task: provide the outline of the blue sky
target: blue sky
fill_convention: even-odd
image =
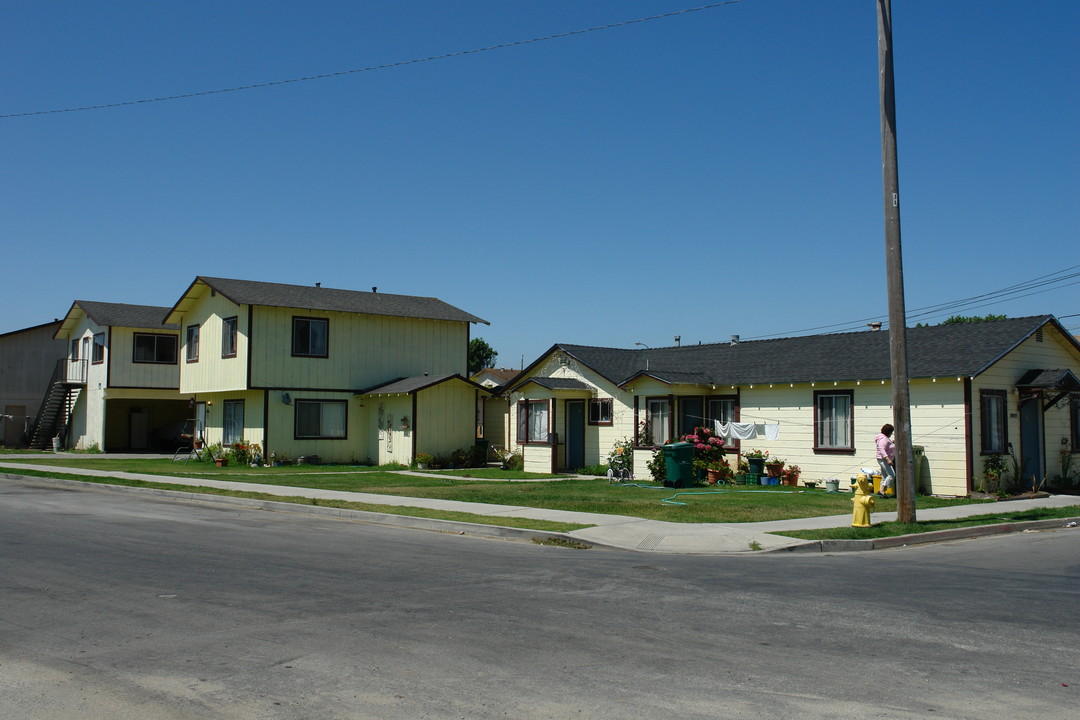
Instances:
[[[473,329],[499,351],[499,366],[526,365],[555,342],[617,346],[686,344],[864,327],[865,319],[886,316],[875,2],[871,0],[745,0],[731,5],[492,51],[272,87],[98,110],[0,118],[0,232],[4,273],[0,333],[60,318],[74,299],[170,306],[198,274],[438,297],[492,322]],[[1080,10],[1075,2],[900,1],[893,6],[906,305],[909,313],[1048,277],[1050,282],[988,305],[960,306],[960,314],[1055,315],[1079,333],[1078,239]],[[702,0],[365,0],[358,2],[57,2],[0,5],[0,115],[106,104],[256,84],[400,62],[579,30],[703,5]],[[943,310],[916,319],[935,323],[958,310]]]

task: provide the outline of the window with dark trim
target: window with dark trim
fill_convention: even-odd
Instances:
[[[707,412],[709,426],[713,428],[713,422],[717,421],[724,424],[728,424],[736,421],[735,409],[736,407],[736,400],[735,396],[725,397],[716,397],[714,396],[707,399],[707,403],[708,407]],[[740,447],[740,440],[733,438],[725,438],[725,449],[729,450],[738,450]]]
[[[645,418],[640,422],[637,437],[637,446],[650,447],[662,445],[670,439],[671,433],[671,399],[667,396],[661,397],[645,397]]]
[[[170,364],[177,364],[177,348],[178,338],[174,335],[134,333],[134,346],[133,363]]]
[[[1007,392],[1003,390],[980,390],[981,454],[1003,454],[1007,452],[1008,443],[1007,430]]]
[[[343,400],[295,400],[295,413],[294,436],[298,439],[343,439],[347,437],[347,402]]]
[[[814,451],[821,452],[854,453],[854,415],[853,410],[854,390],[849,390],[814,391],[814,428],[815,436]]]
[[[186,362],[197,362],[199,358],[200,325],[187,325],[186,332]]]
[[[71,341],[71,353],[70,358],[73,362],[79,360],[79,339],[77,338],[72,340]]]
[[[328,318],[293,317],[292,334],[292,355],[298,357],[316,357],[323,358],[328,357]]]
[[[222,402],[223,408],[223,444],[230,445],[235,443],[243,439],[244,425],[244,400],[226,400]]]
[[[595,398],[589,400],[588,417],[588,424],[592,425],[609,426],[613,424],[612,411],[612,398]]]
[[[237,353],[237,316],[228,318],[224,318],[222,322],[222,358],[236,357]]]
[[[677,432],[679,436],[692,433],[695,428],[705,426],[705,405],[703,396],[684,396],[679,398],[679,411]]]
[[[105,333],[98,333],[93,335],[92,362],[94,364],[99,364],[104,362],[105,346]]]
[[[518,413],[517,420],[517,444],[534,443],[549,443],[549,400],[523,400],[518,403],[517,408]]]

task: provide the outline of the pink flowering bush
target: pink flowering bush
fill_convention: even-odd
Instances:
[[[695,427],[692,432],[682,436],[679,441],[692,444],[694,448],[694,454],[693,467],[698,470],[706,470],[712,464],[722,461],[725,455],[724,440],[716,435],[711,428],[704,427]]]

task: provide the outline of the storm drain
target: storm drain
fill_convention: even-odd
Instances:
[[[665,535],[649,534],[641,541],[637,547],[637,549],[648,550],[656,549],[666,537]]]

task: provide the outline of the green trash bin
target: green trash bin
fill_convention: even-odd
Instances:
[[[693,486],[693,465],[694,445],[690,443],[674,443],[662,446],[661,450],[665,461],[665,467],[667,479],[665,485],[678,488],[687,488]]]
[[[913,445],[913,461],[914,485],[916,494],[922,492],[922,480],[923,464],[925,461],[925,447],[920,445]]]

